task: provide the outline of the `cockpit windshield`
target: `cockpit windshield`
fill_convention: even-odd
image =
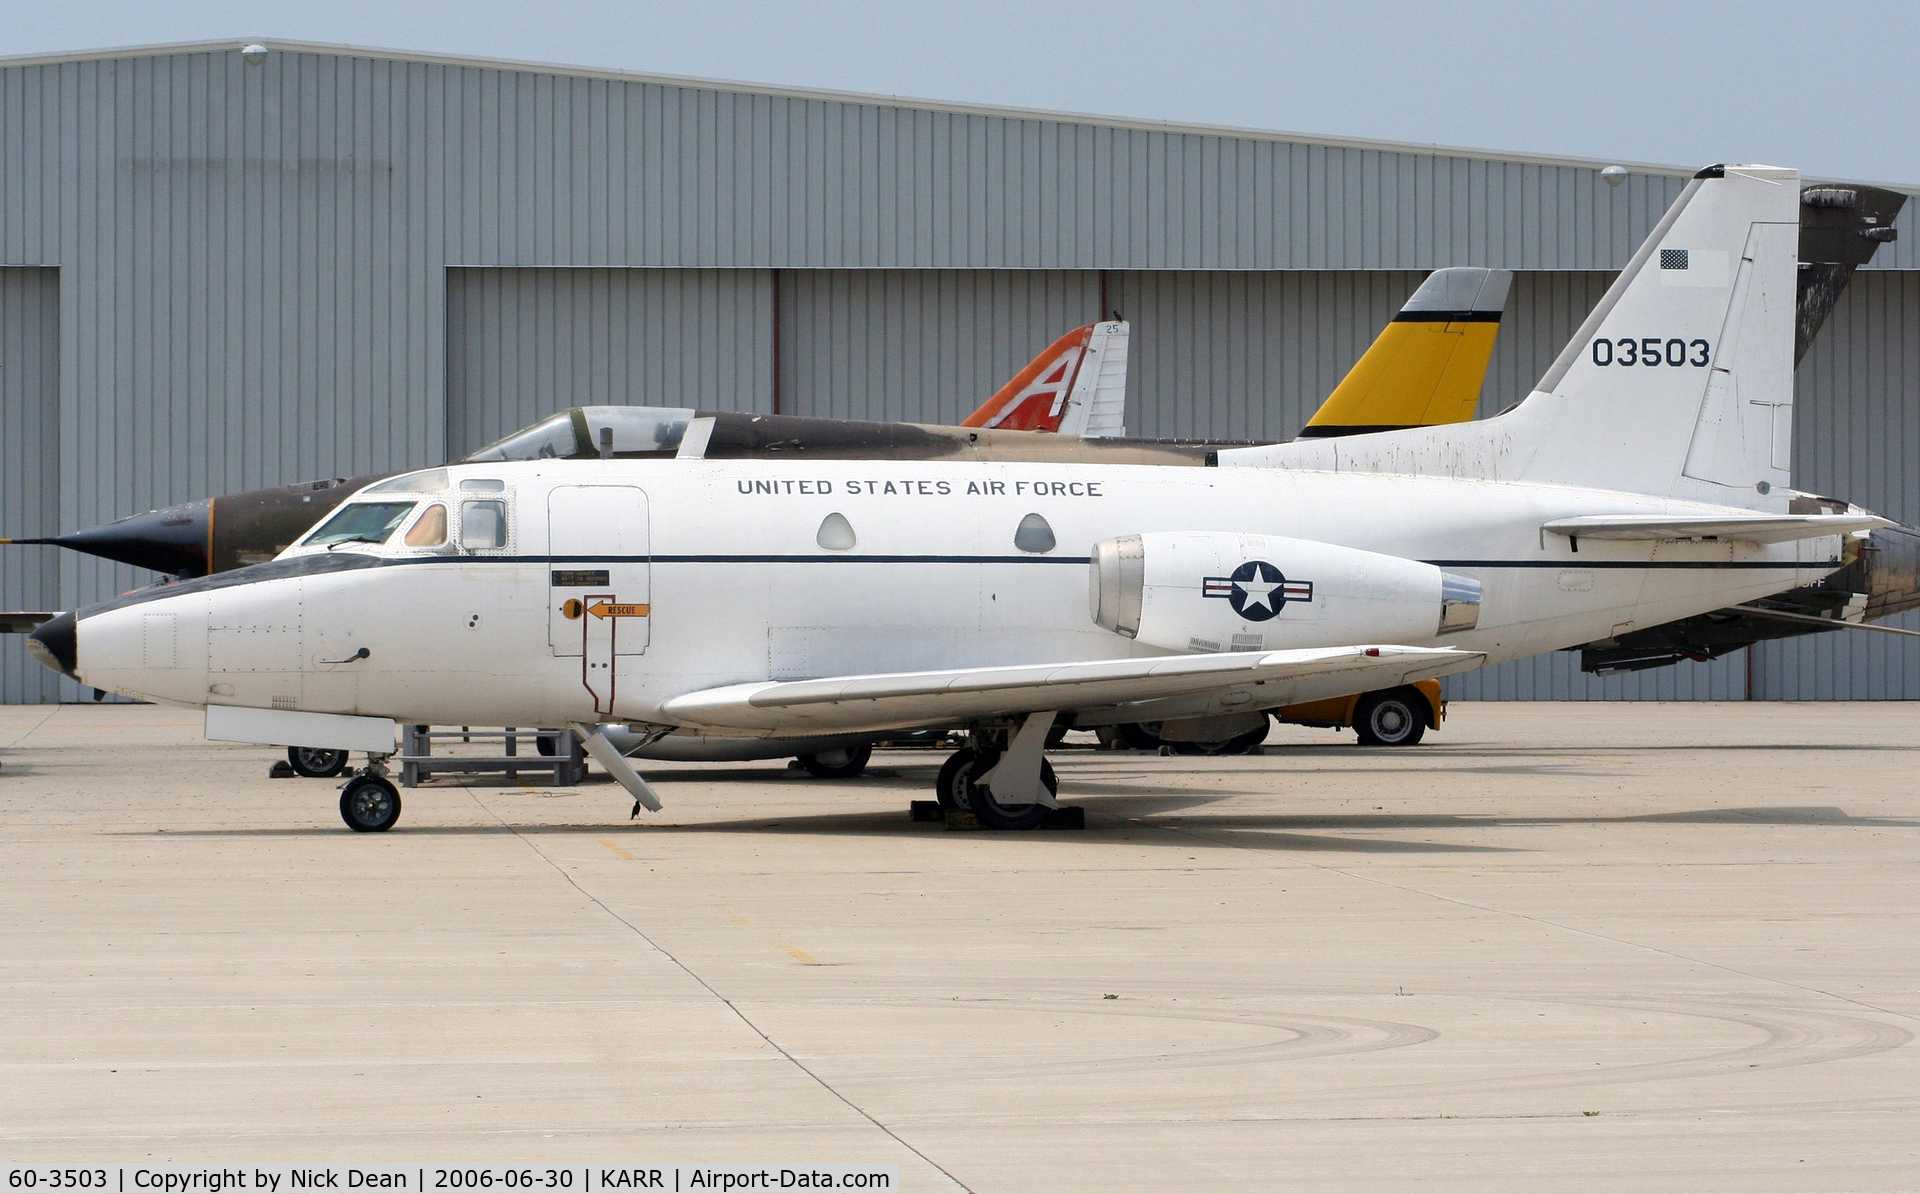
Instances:
[[[330,546],[352,542],[384,543],[415,506],[415,502],[368,502],[344,505],[323,524],[302,541],[302,546]]]
[[[604,440],[616,456],[676,453],[695,412],[692,408],[593,406],[571,408],[512,434],[463,458],[467,462],[522,461],[556,458],[592,458],[599,455]]]
[[[464,462],[521,461],[570,457],[580,454],[581,450],[572,411],[564,411],[529,427],[520,430],[465,457]]]

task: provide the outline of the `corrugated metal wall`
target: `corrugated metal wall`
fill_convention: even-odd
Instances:
[[[874,418],[955,424],[972,412],[1060,334],[1100,317],[1099,275],[1091,271],[780,271],[780,407],[783,413],[838,418]]]
[[[1112,302],[1133,324],[1135,338],[1129,378],[1128,431],[1149,436],[1198,436],[1229,439],[1291,439],[1424,276],[1416,272],[1276,272],[1176,273],[1127,272],[1114,275],[1108,287]]]
[[[1795,483],[1811,490],[1853,500],[1909,525],[1920,524],[1920,274],[1879,272],[1858,274],[1798,370],[1796,396]],[[1753,696],[1766,699],[1920,699],[1920,644],[1893,636],[1843,631],[1780,641],[1755,648]],[[1887,624],[1920,631],[1920,610],[1889,619]]]
[[[459,456],[567,406],[591,404],[687,406],[706,409],[769,411],[772,388],[772,284],[769,270],[595,270],[451,269],[447,271],[447,441],[449,455]]]
[[[59,270],[45,268],[0,268],[0,536],[38,538],[60,530]],[[9,546],[0,562],[0,606],[10,610],[54,610],[63,608],[60,591],[61,552],[57,548]],[[0,702],[56,700],[60,690],[58,677],[27,657],[21,636],[0,634]]]

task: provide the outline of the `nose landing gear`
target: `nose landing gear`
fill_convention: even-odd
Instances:
[[[339,807],[343,819],[349,828],[357,832],[383,832],[391,828],[400,817],[401,801],[397,788],[387,778],[386,755],[370,755],[367,765],[343,786]]]

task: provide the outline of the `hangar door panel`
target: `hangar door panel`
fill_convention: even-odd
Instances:
[[[779,280],[781,413],[805,416],[957,424],[1061,334],[1102,317],[1099,273],[1085,270],[783,270]]]
[[[57,268],[0,268],[0,536],[41,537],[60,533],[59,300]],[[4,566],[0,566],[0,607],[9,610],[55,611],[71,603],[60,600],[60,548],[16,545],[4,548]],[[17,703],[76,699],[83,690],[32,661],[25,652],[25,635],[0,634],[0,702]]]
[[[736,411],[769,411],[773,392],[773,287],[770,271],[678,269],[507,269],[449,268],[447,274],[447,448],[456,458],[566,407],[576,405],[665,405]]]

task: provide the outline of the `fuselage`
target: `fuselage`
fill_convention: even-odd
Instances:
[[[666,723],[661,703],[682,693],[752,681],[1164,654],[1093,624],[1088,605],[1088,555],[1097,541],[1148,532],[1229,531],[1317,541],[1434,563],[1479,580],[1483,593],[1476,627],[1404,645],[1459,645],[1497,662],[1602,639],[1806,584],[1841,566],[1839,537],[1770,544],[1723,541],[1573,541],[1541,531],[1544,522],[1578,515],[1715,511],[1716,507],[1575,487],[1253,468],[1191,469],[1070,464],[665,459],[470,464],[429,471],[414,493],[404,477],[364,490],[347,504],[398,507],[385,542],[299,543],[272,564],[136,594],[78,612],[74,671],[89,685],[161,702],[371,715],[425,723],[546,725],[615,721]],[[447,542],[409,546],[407,541],[432,505],[444,507]]]

